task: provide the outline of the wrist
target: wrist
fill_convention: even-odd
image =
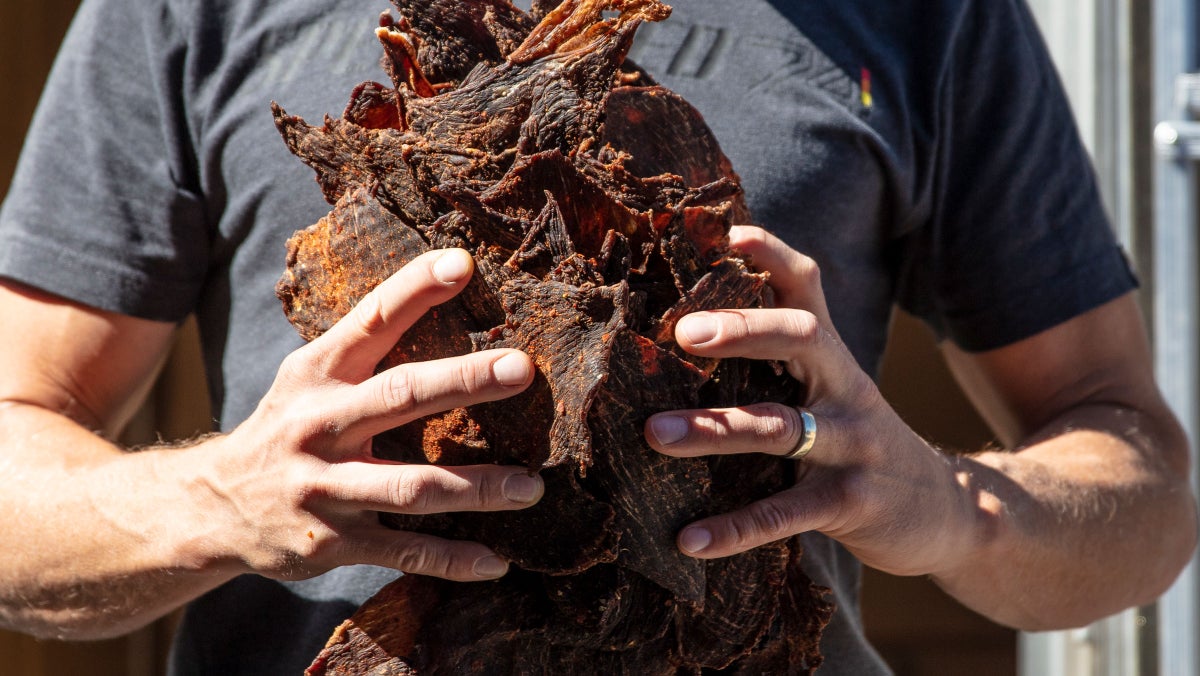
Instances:
[[[993,584],[1002,584],[1004,569],[1014,565],[1011,553],[1005,549],[1010,546],[1016,516],[1013,512],[1022,508],[1007,494],[1016,487],[991,462],[982,462],[978,456],[961,455],[951,458],[964,516],[958,541],[953,554],[929,574],[941,588],[964,604],[999,621],[1003,620],[986,612],[988,606],[979,590]]]
[[[142,451],[153,467],[152,476],[173,496],[155,507],[163,532],[155,540],[163,546],[157,557],[171,568],[225,581],[247,571],[242,564],[235,545],[237,538],[230,520],[219,482],[225,437],[214,435],[183,446],[166,447]]]

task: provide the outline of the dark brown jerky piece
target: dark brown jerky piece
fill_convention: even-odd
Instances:
[[[549,641],[558,645],[573,646],[609,651],[625,651],[657,643],[673,628],[675,600],[666,590],[622,566],[601,564],[575,575],[546,577],[543,583],[556,619],[556,629],[548,635]]]
[[[799,536],[790,539],[791,558],[787,567],[787,579],[782,589],[780,611],[760,649],[734,663],[727,671],[742,676],[759,676],[766,673],[794,676],[811,673],[819,668],[824,661],[819,645],[822,628],[830,621],[835,608],[829,597],[829,590],[815,585],[802,568],[800,562],[802,550]]]
[[[526,351],[549,385],[554,403],[553,417],[545,456],[539,466],[550,467],[570,461],[584,472],[592,463],[592,445],[587,416],[598,389],[608,377],[613,338],[625,328],[624,319],[628,291],[625,285],[585,288],[554,282],[536,282],[530,278],[513,280],[500,291],[509,318],[497,347],[514,347]],[[535,452],[530,460],[534,467],[540,453]],[[497,448],[504,450],[503,442],[496,441]]]
[[[369,129],[403,128],[400,113],[398,98],[395,90],[378,83],[369,81],[361,84],[352,93],[350,101],[343,113],[343,119],[361,127]]]
[[[380,603],[364,606],[337,628],[318,657],[305,672],[305,676],[351,676],[371,674],[377,676],[407,676],[418,673],[405,663],[416,653],[425,622],[435,610],[439,600],[439,587],[428,580],[405,576],[384,587],[376,596]]]
[[[434,84],[457,83],[480,63],[496,65],[521,44],[535,24],[532,19],[517,9],[506,0],[479,0],[471,3],[458,0],[391,0],[402,17],[402,23],[386,22],[383,27],[407,34],[416,51],[415,56],[428,80]],[[387,59],[400,58],[388,52]]]
[[[680,605],[676,611],[681,617],[677,623],[680,654],[684,662],[706,668],[723,669],[739,658],[752,653],[769,630],[779,610],[779,597],[786,581],[786,566],[790,553],[787,543],[771,543],[739,555],[707,561],[709,586],[703,611]]]
[[[428,222],[435,217],[433,208],[422,195],[415,182],[415,177],[406,156],[420,139],[392,129],[368,129],[345,121],[327,118],[323,127],[317,129],[273,104],[276,125],[291,151],[317,172],[317,179],[327,201],[335,204],[344,193],[357,188],[373,189],[394,214],[403,217],[406,223]]]
[[[535,27],[521,46],[508,57],[511,63],[524,64],[556,54],[595,53],[605,54],[610,45],[626,42],[642,21],[662,21],[670,15],[670,8],[655,0],[565,0],[547,14]],[[624,59],[624,51],[617,55],[605,55],[619,65]],[[618,11],[617,17],[607,18],[603,14],[607,11]],[[612,82],[605,84],[611,89]]]
[[[645,412],[685,408],[696,403],[698,392],[708,378],[699,370],[641,336],[624,330],[614,343],[612,374],[590,417],[597,447],[608,451],[597,455],[597,468],[593,481],[616,509],[616,522],[626,554],[622,564],[673,593],[677,599],[697,607],[704,604],[705,579],[703,562],[681,554],[673,542],[682,526],[705,514],[710,502],[708,491],[710,480],[707,463],[703,459],[671,458],[652,451],[642,435]]]
[[[678,174],[688,186],[698,187],[723,179],[739,182],[731,163],[720,149],[699,112],[679,95],[661,87],[620,87],[613,90],[606,102],[606,113],[602,141],[617,148],[637,149],[625,166],[640,177],[651,177],[666,173]],[[743,199],[739,195],[734,201],[734,223],[750,223],[750,215]]]
[[[393,273],[430,248],[420,234],[378,203],[369,190],[357,188],[345,193],[330,214],[310,227],[295,233],[288,241],[287,271],[277,284],[276,292],[283,302],[286,316],[306,340],[312,340],[326,331],[376,286]],[[451,300],[421,319],[409,330],[380,366],[384,368],[411,361],[422,361],[461,354],[472,349],[468,335],[473,329],[457,300]]]

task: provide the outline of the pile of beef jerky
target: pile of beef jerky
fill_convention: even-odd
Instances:
[[[750,219],[735,173],[697,110],[624,59],[640,22],[666,20],[671,10],[657,0],[537,0],[528,15],[503,0],[393,0],[401,18],[383,13],[377,29],[391,86],[369,82],[357,86],[342,117],[314,127],[274,106],[276,123],[291,151],[313,168],[333,212],[289,240],[286,272],[276,288],[290,321],[307,340],[322,334],[374,286],[426,249],[462,246],[474,255],[478,272],[463,295],[433,311],[408,333],[378,368],[503,346],[528,352],[539,372],[532,388],[515,398],[435,415],[375,438],[376,456],[410,463],[523,465],[544,477],[547,491],[538,506],[516,512],[380,517],[390,527],[483,542],[515,565],[511,573],[497,582],[465,584],[407,575],[385,588],[336,631],[308,674],[564,674],[811,673],[821,662],[817,644],[832,607],[799,567],[800,545],[795,537],[733,557],[706,562],[680,555],[674,541],[681,526],[704,515],[726,512],[783,489],[794,479],[792,464],[764,454],[675,460],[653,452],[642,438],[643,423],[654,411],[800,399],[802,387],[764,361],[700,359],[682,352],[672,339],[676,320],[696,310],[761,306],[767,277],[754,272],[727,246],[729,226]]]

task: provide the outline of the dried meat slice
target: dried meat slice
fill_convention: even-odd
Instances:
[[[613,352],[611,374],[589,419],[597,448],[604,451],[596,454],[597,467],[588,482],[597,486],[601,497],[611,503],[616,511],[615,527],[620,531],[623,550],[621,564],[670,591],[677,599],[696,607],[703,606],[706,586],[704,565],[700,560],[682,555],[674,544],[676,533],[686,524],[708,513],[710,477],[707,464],[703,459],[666,457],[651,450],[641,433],[645,412],[685,408],[693,405],[708,377],[696,368],[629,330],[618,335]]]
[[[679,175],[687,186],[698,187],[724,179],[741,183],[730,161],[720,148],[699,111],[677,94],[659,86],[622,86],[614,89],[605,101],[604,126],[600,141],[615,148],[636,149],[625,164],[628,170],[641,177],[651,177],[667,174]],[[733,201],[735,223],[751,223],[749,210],[740,194]]]
[[[439,85],[457,83],[481,63],[498,65],[523,42],[536,23],[506,0],[479,0],[471,2],[456,0],[391,0],[402,18],[398,23],[390,18],[381,20],[381,27],[392,33],[404,34],[406,39],[413,47],[413,52],[398,54],[385,48],[385,59],[395,62],[405,58],[419,64],[429,82]]]
[[[551,467],[570,462],[584,473],[593,462],[591,435],[587,422],[587,416],[597,392],[608,377],[613,338],[625,328],[628,287],[623,284],[607,287],[577,287],[556,282],[541,282],[528,278],[511,280],[500,292],[509,317],[497,347],[513,347],[527,352],[549,385],[555,408],[549,436],[548,453],[540,466]]]

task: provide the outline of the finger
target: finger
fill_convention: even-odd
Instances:
[[[517,350],[497,349],[455,357],[400,365],[376,375],[351,389],[349,397],[340,392],[337,406],[328,412],[329,418],[341,433],[341,442],[355,446],[378,434],[430,414],[508,397],[525,389],[532,381],[535,371],[529,356]]]
[[[656,451],[675,457],[690,457],[752,453],[786,456],[799,447],[804,438],[805,427],[798,410],[792,406],[776,403],[762,403],[738,408],[677,411],[657,414],[649,418],[645,427],[647,441]],[[821,425],[821,441],[824,446],[833,430],[827,430]]]
[[[314,348],[321,350],[327,360],[326,369],[332,375],[370,373],[409,328],[432,307],[448,300],[464,289],[473,272],[474,264],[469,254],[460,248],[427,252],[410,262],[367,294],[350,312],[313,343]]]
[[[346,545],[348,558],[358,563],[392,568],[410,574],[428,575],[450,580],[467,582],[496,579],[507,573],[509,564],[485,546],[474,542],[450,540],[430,535],[392,530],[376,527],[355,534]]]
[[[854,366],[852,358],[841,347],[836,337],[824,328],[814,314],[803,310],[779,308],[773,309],[724,310],[694,313],[686,316],[677,323],[675,333],[677,342],[685,351],[701,356],[716,358],[740,357],[764,360],[775,360],[784,363],[792,377],[805,383],[811,393],[829,383],[838,384],[840,378],[853,379],[853,374],[847,370]]]
[[[792,359],[814,350],[836,343],[813,314],[803,310],[787,309],[748,309],[697,312],[687,315],[677,323],[675,333],[678,344],[687,351],[703,356],[720,358],[739,357],[781,360]]]
[[[454,467],[371,462],[342,462],[329,465],[313,491],[314,500],[335,503],[340,510],[385,512],[416,515],[466,511],[485,512],[520,509],[535,504],[544,494],[543,480],[521,467],[487,465]]]
[[[769,283],[776,294],[778,306],[807,310],[814,313],[827,326],[832,326],[821,284],[820,270],[815,260],[795,250],[782,240],[763,229],[753,226],[734,226],[729,233],[731,247],[749,256],[755,268],[771,273]]]
[[[738,554],[763,545],[804,532],[824,529],[837,518],[840,501],[828,490],[822,490],[817,486],[828,486],[832,483],[823,483],[810,486],[792,488],[759,501],[733,512],[701,520],[686,526],[677,537],[677,545],[684,554],[699,558],[718,558]]]

